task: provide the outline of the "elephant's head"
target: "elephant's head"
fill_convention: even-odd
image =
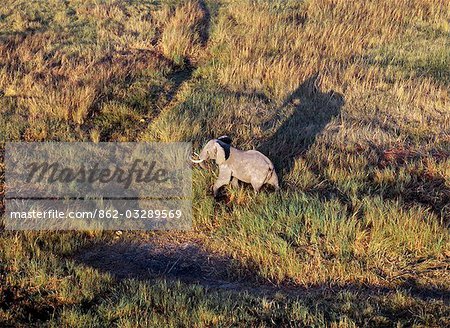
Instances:
[[[215,160],[218,165],[222,164],[226,160],[230,157],[230,148],[231,140],[228,136],[223,136],[216,139],[210,140],[203,148],[199,156],[199,160],[191,159],[193,163],[200,163],[204,169],[203,162],[210,159]]]

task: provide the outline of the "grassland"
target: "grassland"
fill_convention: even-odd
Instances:
[[[215,174],[194,167],[194,226],[191,232],[124,233],[120,238],[109,232],[0,232],[0,326],[46,326],[272,326],[277,325],[345,327],[364,326],[450,326],[450,249],[449,245],[450,199],[450,4],[443,0],[358,1],[330,0],[281,1],[219,0],[192,1],[108,0],[89,1],[69,0],[5,0],[0,9],[0,154],[6,141],[191,141],[197,149],[208,139],[224,134],[232,136],[236,146],[243,149],[260,148],[274,161],[282,181],[282,192],[254,194],[250,188],[228,189],[224,201],[214,201],[210,190]],[[157,260],[173,268],[155,276],[140,261],[148,246],[161,251]],[[3,192],[4,167],[0,160],[0,197]],[[194,274],[183,271],[180,265],[203,276],[195,283]],[[97,252],[91,259],[79,255]],[[145,260],[156,260],[156,254],[151,253]]]

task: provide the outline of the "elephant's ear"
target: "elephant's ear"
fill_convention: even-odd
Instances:
[[[216,139],[220,141],[221,141],[226,144],[231,145],[232,141],[232,140],[229,136],[223,135],[225,136],[222,136]]]
[[[230,154],[230,145],[223,142],[219,140],[217,140],[216,143],[216,163],[219,165],[229,158]]]

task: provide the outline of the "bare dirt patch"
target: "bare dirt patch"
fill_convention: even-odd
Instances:
[[[175,236],[169,234],[169,236],[155,235],[150,240],[132,241],[118,239],[109,243],[95,244],[75,255],[74,259],[101,271],[108,272],[119,279],[134,278],[141,280],[161,279],[174,280],[180,280],[186,283],[197,283],[208,287],[227,288],[238,288],[243,277],[232,269],[236,269],[232,259],[216,254],[208,252],[202,245],[201,241],[185,237]],[[249,281],[255,283],[255,278]],[[249,277],[246,277],[247,282]]]

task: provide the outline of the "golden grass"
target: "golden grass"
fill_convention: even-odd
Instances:
[[[184,65],[186,60],[198,58],[200,54],[202,39],[201,41],[200,29],[204,19],[205,19],[205,13],[200,6],[199,1],[187,1],[182,5],[177,7],[172,15],[168,15],[161,37],[159,46],[163,54],[168,58],[172,60],[179,65]]]
[[[346,92],[345,86],[355,86],[361,91],[373,91],[373,85],[380,77],[380,73],[371,71],[372,67],[365,67],[364,57],[370,54],[370,50],[385,45],[405,36],[408,31],[407,27],[412,21],[429,22],[440,27],[443,32],[448,32],[449,27],[444,18],[449,9],[445,1],[400,1],[393,5],[392,1],[348,2],[349,1],[323,1],[289,2],[288,9],[284,10],[274,2],[232,1],[230,5],[224,8],[225,13],[221,16],[215,37],[225,47],[216,66],[219,81],[236,89],[243,88],[266,91],[278,99],[283,99],[305,80],[316,72],[321,72],[324,89],[334,89],[340,92]]]
[[[305,325],[352,326],[406,325],[447,326],[449,308],[439,299],[423,299],[428,293],[449,290],[450,151],[449,40],[450,4],[445,0],[358,1],[330,0],[280,1],[221,0],[190,1],[148,1],[8,1],[0,9],[0,141],[192,141],[197,149],[208,139],[224,134],[231,135],[237,148],[260,148],[274,160],[283,183],[282,192],[254,195],[249,188],[227,189],[227,200],[216,203],[209,190],[216,175],[194,168],[194,228],[183,237],[200,242],[206,250],[232,260],[229,264],[233,277],[252,278],[263,284],[308,288],[316,294],[299,297],[305,302],[270,301],[258,296],[251,298],[206,292],[199,287],[159,284],[151,287],[145,282],[116,282],[109,275],[63,259],[91,241],[110,241],[111,236],[74,234],[25,234],[0,233],[0,277],[8,277],[0,288],[22,292],[31,299],[41,292],[42,304],[56,305],[57,310],[37,309],[36,313],[55,313],[56,317],[43,320],[54,325],[109,324],[138,325],[243,325],[249,320],[254,325],[292,324],[298,320]],[[19,298],[16,312],[0,310],[0,321],[26,323],[28,301]],[[341,290],[346,285],[351,288],[326,297],[316,290],[331,287]],[[5,172],[0,160],[0,182]],[[418,296],[408,289],[423,290]],[[392,291],[383,295],[378,288]]]

